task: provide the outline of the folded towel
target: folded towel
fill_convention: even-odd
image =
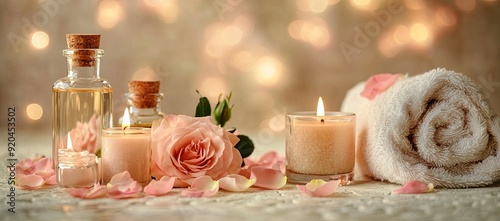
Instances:
[[[411,180],[418,180],[433,184],[438,187],[455,188],[477,187],[491,184],[500,179],[500,118],[496,117],[485,97],[471,79],[464,75],[443,69],[435,69],[423,74],[411,77],[402,77],[390,87],[371,100],[360,96],[365,84],[364,82],[358,84],[348,92],[340,110],[357,113],[357,145],[355,175],[357,179],[366,176],[399,184],[403,184]]]

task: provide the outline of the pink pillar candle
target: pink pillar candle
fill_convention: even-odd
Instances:
[[[286,125],[286,160],[287,174],[290,182],[295,183],[306,183],[313,179],[322,179],[326,180],[335,179],[341,179],[344,183],[352,181],[355,155],[355,115],[350,113],[331,112],[327,112],[323,116],[319,116],[314,112],[299,112],[287,114]]]
[[[102,149],[101,164],[102,180],[104,184],[109,182],[112,176],[121,172],[128,171],[133,179],[144,185],[148,183],[151,179],[150,173],[151,147],[150,128],[142,128],[133,127],[125,129],[115,128],[104,129],[102,135]]]

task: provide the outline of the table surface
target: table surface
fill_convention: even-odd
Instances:
[[[482,188],[437,190],[431,193],[412,195],[394,195],[389,193],[400,186],[381,182],[372,181],[339,187],[338,192],[329,197],[310,197],[302,193],[293,185],[288,184],[281,190],[264,190],[253,188],[245,192],[235,193],[219,191],[215,196],[206,198],[191,198],[180,196],[180,189],[175,189],[167,195],[159,197],[147,197],[132,199],[118,200],[107,198],[88,200],[83,200],[71,197],[62,188],[55,188],[39,190],[16,190],[15,214],[7,212],[6,204],[8,191],[8,185],[3,181],[1,185],[2,203],[1,220],[118,220],[167,218],[169,220],[285,220],[492,220],[500,220],[500,185]]]
[[[488,187],[465,189],[438,189],[431,193],[411,195],[395,195],[390,193],[401,186],[377,181],[361,182],[339,187],[337,192],[329,197],[316,198],[305,195],[293,185],[287,185],[281,190],[265,190],[254,188],[238,193],[219,191],[215,196],[206,198],[188,198],[180,195],[181,189],[175,189],[167,195],[159,197],[145,197],[133,199],[119,200],[108,198],[85,200],[74,198],[58,187],[38,190],[23,190],[16,187],[15,214],[8,212],[7,196],[10,187],[7,183],[7,174],[2,172],[0,176],[0,220],[48,220],[52,221],[67,220],[132,220],[161,218],[161,220],[203,221],[220,220],[374,220],[500,220],[500,183]],[[35,148],[39,145],[50,146],[50,139],[21,138],[18,145],[33,148],[20,148],[16,153],[18,160],[36,153],[50,155],[50,148]],[[5,151],[1,151],[0,158],[6,163]]]

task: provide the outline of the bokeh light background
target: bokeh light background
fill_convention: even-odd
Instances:
[[[294,0],[149,0],[131,1],[109,0],[98,1],[40,0],[6,0],[0,2],[0,65],[1,69],[0,94],[0,128],[6,128],[7,107],[16,107],[17,139],[22,143],[24,138],[42,146],[33,148],[50,148],[51,124],[51,87],[53,82],[66,75],[66,63],[61,51],[66,48],[65,33],[97,33],[102,35],[101,47],[106,52],[102,59],[101,76],[109,81],[114,89],[114,118],[116,122],[125,108],[124,94],[127,90],[127,81],[135,75],[156,74],[161,80],[161,90],[165,95],[162,104],[162,111],[167,114],[180,114],[193,115],[198,98],[196,88],[215,104],[219,94],[233,92],[233,117],[227,126],[235,126],[242,133],[251,135],[259,150],[270,148],[284,148],[284,114],[288,112],[315,109],[318,96],[323,96],[327,110],[338,110],[346,91],[358,82],[376,73],[407,73],[414,75],[438,67],[444,67],[467,75],[480,85],[490,99],[496,113],[500,113],[500,3],[496,0]]]

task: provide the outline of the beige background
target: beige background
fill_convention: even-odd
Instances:
[[[106,1],[7,0],[0,2],[0,75],[0,127],[5,128],[8,107],[16,107],[16,124],[20,143],[26,134],[39,134],[41,149],[50,144],[51,116],[51,87],[53,82],[66,75],[66,66],[62,51],[66,46],[65,33],[98,33],[102,35],[101,47],[106,51],[102,63],[101,76],[109,81],[114,89],[114,117],[116,122],[125,107],[124,93],[127,89],[127,82],[133,75],[156,74],[161,80],[161,90],[165,95],[161,105],[164,113],[193,115],[198,98],[195,88],[208,96],[215,106],[217,94],[233,92],[233,117],[227,126],[236,126],[241,133],[250,134],[260,149],[283,142],[284,114],[288,112],[315,109],[318,96],[323,96],[327,110],[338,110],[347,90],[370,75],[383,72],[418,74],[437,67],[444,67],[467,75],[480,85],[490,98],[496,113],[500,113],[500,43],[500,2],[492,0],[420,1],[321,0],[273,1],[211,0],[182,1],[176,0]],[[25,107],[33,103],[40,104],[44,113],[38,121],[29,118]],[[44,32],[48,37],[48,46],[43,34],[32,35],[37,31]]]

